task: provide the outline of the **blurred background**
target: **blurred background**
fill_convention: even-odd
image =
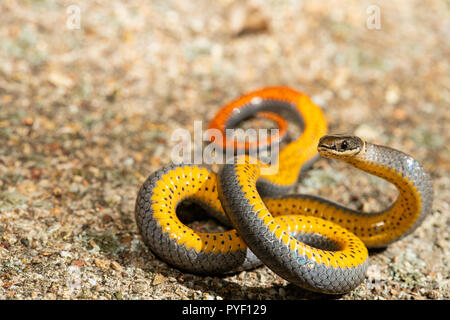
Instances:
[[[382,251],[373,253],[366,282],[340,299],[449,299],[449,180],[450,158],[449,144],[450,96],[450,2],[442,0],[354,1],[339,2],[311,0],[123,1],[31,1],[2,0],[0,7],[0,299],[59,299],[76,298],[99,299],[274,299],[323,298],[291,285],[265,268],[226,277],[201,277],[180,272],[160,261],[149,252],[138,233],[134,219],[134,203],[138,188],[150,173],[170,163],[170,134],[177,128],[193,129],[194,120],[202,120],[205,127],[221,106],[242,94],[266,86],[285,85],[304,92],[323,108],[332,132],[356,133],[372,142],[391,146],[412,155],[431,172],[435,188],[434,211],[414,234]],[[396,191],[389,184],[337,162],[321,159],[298,185],[298,192],[320,195],[357,209],[378,211],[395,199]]]

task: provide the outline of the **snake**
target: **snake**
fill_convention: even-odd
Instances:
[[[139,231],[150,250],[170,265],[194,274],[228,274],[265,265],[282,278],[306,290],[328,294],[342,294],[352,291],[364,281],[369,263],[368,249],[385,247],[413,232],[432,210],[433,188],[430,176],[414,157],[392,148],[370,143],[359,136],[327,133],[327,123],[322,110],[306,94],[288,87],[268,87],[245,94],[225,105],[211,121],[209,127],[223,132],[257,113],[285,126],[280,117],[291,120],[303,130],[300,136],[286,144],[278,153],[278,169],[275,174],[266,174],[261,170],[271,165],[246,153],[235,155],[232,162],[223,164],[218,174],[204,166],[189,164],[170,164],[152,173],[140,187],[135,203],[135,217]],[[386,180],[398,189],[396,200],[386,208],[377,212],[358,211],[315,195],[290,193],[304,170],[321,156],[345,162],[349,165]],[[199,232],[183,223],[176,210],[185,201],[191,201],[228,228],[222,232]],[[211,142],[223,147],[237,147],[236,143],[225,137]],[[280,141],[270,136],[261,145]],[[250,143],[239,146],[248,149]]]

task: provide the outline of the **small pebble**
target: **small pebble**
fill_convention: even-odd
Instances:
[[[22,119],[22,124],[27,125],[25,126],[29,126],[31,127],[33,125],[34,121],[34,119],[30,117],[25,117],[27,118]]]
[[[30,243],[29,245],[29,240],[25,238],[21,238],[20,241],[22,244],[23,245],[26,247],[29,247]]]
[[[55,187],[52,192],[54,196],[59,198],[60,197],[62,196],[62,192],[61,188],[57,187]]]
[[[112,261],[111,264],[111,268],[116,271],[123,271],[123,267],[118,263],[116,261]]]
[[[94,264],[98,267],[103,270],[105,270],[109,269],[109,268],[111,264],[111,262],[109,261],[98,259],[94,259]]]
[[[161,274],[157,273],[154,277],[152,283],[153,286],[158,285],[167,281],[168,279]]]

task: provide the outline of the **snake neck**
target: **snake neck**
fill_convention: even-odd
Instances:
[[[358,155],[344,160],[355,167],[376,176],[384,179],[395,185],[399,193],[395,202],[388,208],[375,214],[379,217],[376,227],[392,230],[386,245],[412,232],[422,221],[431,210],[433,198],[433,190],[431,180],[429,176],[422,166],[412,157],[400,151],[388,147],[371,144],[366,142],[365,147]],[[403,234],[397,238],[394,234]]]

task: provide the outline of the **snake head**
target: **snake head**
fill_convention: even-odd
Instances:
[[[320,138],[318,145],[318,151],[321,156],[329,158],[349,158],[354,156],[360,153],[364,149],[365,143],[362,139],[356,136],[335,134],[336,135],[327,135]]]

